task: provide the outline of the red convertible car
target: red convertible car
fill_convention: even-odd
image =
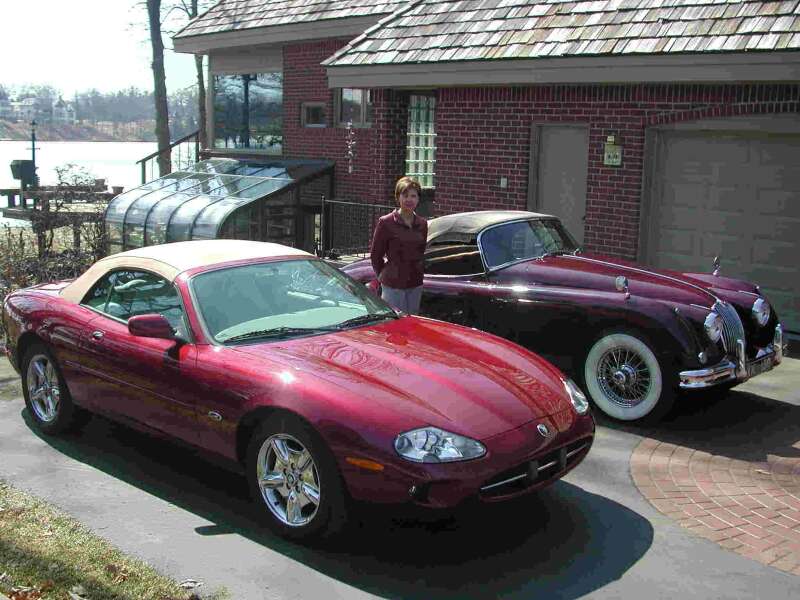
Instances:
[[[334,531],[343,525],[352,499],[447,508],[473,498],[490,503],[518,496],[554,482],[584,459],[593,441],[594,422],[582,392],[553,365],[515,344],[475,330],[425,318],[401,316],[347,276],[316,257],[288,247],[257,242],[218,240],[182,242],[133,250],[102,259],[74,281],[35,286],[8,295],[3,306],[7,356],[21,374],[26,404],[36,428],[49,435],[78,424],[92,412],[205,449],[242,466],[267,522],[282,534],[297,538]]]
[[[557,217],[521,211],[484,211],[448,215],[429,221],[422,306],[425,315],[476,327],[514,340],[538,352],[578,379],[598,408],[611,417],[622,420],[657,419],[669,409],[677,390],[727,389],[780,363],[783,355],[783,331],[775,312],[757,285],[709,273],[681,273],[651,269],[617,259],[583,253]],[[342,268],[353,278],[377,288],[370,261],[359,261]]]

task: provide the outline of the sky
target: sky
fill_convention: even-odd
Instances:
[[[152,58],[147,22],[147,13],[143,0],[0,0],[0,21],[3,25],[2,43],[3,51],[0,60],[0,85],[10,86],[29,84],[49,84],[62,91],[64,98],[69,100],[75,92],[95,88],[103,92],[115,91],[133,86],[145,90],[153,90],[153,77],[150,65]],[[196,81],[193,55],[165,51],[166,84],[170,93],[191,85]],[[169,36],[164,35],[165,46],[171,47]]]

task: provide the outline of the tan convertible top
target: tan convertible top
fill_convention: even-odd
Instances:
[[[172,282],[179,273],[198,267],[238,260],[284,256],[314,256],[304,251],[274,243],[238,240],[219,239],[178,242],[151,246],[131,250],[109,256],[98,261],[79,277],[62,289],[61,296],[72,302],[79,303],[97,280],[108,271],[122,268],[139,269],[155,273]]]

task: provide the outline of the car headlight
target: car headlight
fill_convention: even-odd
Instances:
[[[709,313],[704,322],[704,326],[706,333],[711,341],[714,343],[718,342],[722,335],[723,329],[722,319],[720,317],[716,312]]]
[[[771,314],[771,309],[769,304],[764,298],[757,298],[753,304],[751,311],[753,318],[760,327],[766,325],[770,318]]]
[[[430,426],[402,433],[396,437],[394,445],[399,455],[410,461],[427,463],[450,462],[468,460],[483,456],[486,452],[486,448],[478,441],[434,427]]]
[[[587,413],[589,409],[589,403],[585,395],[575,383],[572,379],[567,379],[563,382],[571,401],[573,407],[578,415],[582,415]]]

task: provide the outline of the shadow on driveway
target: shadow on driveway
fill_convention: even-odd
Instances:
[[[752,462],[766,462],[769,455],[795,459],[800,458],[800,406],[747,391],[739,391],[735,389],[724,394],[712,395],[681,395],[672,411],[662,421],[651,426],[639,426],[613,421],[594,412],[598,422],[609,428],[626,431],[645,437],[737,460]]]
[[[261,524],[254,504],[250,501],[245,478],[196,456],[195,452],[96,417],[79,433],[57,438],[38,436],[58,451],[214,523],[195,529],[200,536],[237,534],[350,585],[381,597],[426,598],[526,598],[537,597],[578,598],[618,579],[646,553],[653,541],[653,529],[649,521],[622,505],[562,481],[541,492],[515,502],[462,510],[440,519],[398,516],[398,507],[356,506],[360,517],[347,534],[337,541],[303,547],[273,535]],[[21,414],[35,435],[27,411]],[[220,557],[220,561],[235,561],[236,557]]]

